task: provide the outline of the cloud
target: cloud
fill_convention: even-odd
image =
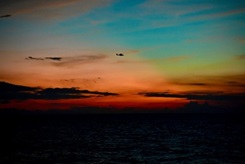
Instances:
[[[159,61],[164,62],[181,62],[186,60],[192,57],[190,56],[192,55],[179,55],[179,56],[163,57],[159,58],[147,59],[140,59],[134,60],[136,59],[127,60],[123,59],[125,60],[117,60],[116,63],[124,64],[125,63],[134,63],[132,64],[137,63],[139,64],[144,63],[152,63],[150,62],[154,63]]]
[[[11,17],[11,15],[9,14],[5,15],[1,15],[0,18],[4,18]]]
[[[36,99],[38,96],[39,95],[35,94],[37,92],[41,89],[37,87],[30,87],[18,85],[14,85],[9,83],[4,82],[0,82],[0,93],[1,91],[0,99],[3,100],[9,100],[16,99],[21,100],[32,99],[32,98]]]
[[[142,12],[137,15],[141,15],[142,22],[148,22],[144,27],[151,29],[156,29],[160,28],[173,27],[184,25],[195,22],[200,22],[208,20],[219,19],[225,17],[233,16],[245,13],[244,3],[239,1],[239,2],[230,3],[229,1],[190,1],[167,0],[150,0],[144,2],[140,5],[138,10]]]
[[[237,87],[245,88],[245,83],[242,83],[234,81],[228,81],[227,84],[228,86]]]
[[[174,85],[182,86],[186,87],[185,86],[201,87],[207,89],[218,89],[218,88],[222,89],[231,90],[234,92],[240,92],[244,91],[245,82],[244,84],[245,76],[245,74],[231,74],[229,75],[197,75],[193,76],[193,75],[183,77],[173,78],[169,80],[170,83]]]
[[[61,66],[59,67],[68,66],[74,66],[84,64],[92,63],[103,60],[107,58],[107,56],[103,54],[99,54],[95,55],[85,55],[70,57],[62,58],[62,61],[56,63],[52,63],[56,66]]]
[[[105,92],[93,91],[85,90],[81,90],[75,87],[69,88],[49,88],[31,87],[19,85],[12,84],[4,82],[0,82],[0,93],[1,91],[0,99],[1,101],[16,100],[40,99],[50,100],[67,99],[87,98],[92,97],[111,96],[115,96],[119,95],[117,93]]]
[[[233,9],[228,10],[226,9],[219,11],[218,10],[215,12],[208,12],[200,15],[198,14],[193,16],[189,16],[186,20],[187,21],[200,22],[198,21],[208,20],[217,19],[225,17],[227,17],[235,15],[244,14],[245,12],[245,8],[235,8]]]
[[[200,83],[196,82],[198,83],[179,83],[177,84],[186,85],[199,86],[205,86],[209,84],[205,83],[202,83],[198,82]]]
[[[40,96],[41,99],[51,100],[62,99],[69,99],[84,98],[91,97],[86,95],[81,94],[80,90],[79,90],[76,88],[48,88],[41,90],[35,93]]]
[[[211,82],[206,82],[208,81],[204,78],[203,80],[203,77],[196,76],[194,77],[189,77],[185,79],[181,78],[177,78],[170,80],[171,83],[175,85],[193,86],[206,86],[215,85],[210,83]]]
[[[207,3],[201,3],[203,2],[188,4],[187,6],[186,2],[169,0],[160,1],[158,0],[148,0],[150,1],[145,1],[145,2],[141,4],[141,7],[147,11],[150,10],[152,14],[153,13],[156,13],[175,16],[179,16],[192,13],[203,11],[209,9],[213,6]],[[154,10],[153,12],[151,11]]]
[[[28,56],[30,57],[24,58],[27,60],[45,60],[43,58],[39,58]]]
[[[102,7],[108,4],[112,0],[99,1],[101,0],[92,0],[88,1],[80,0],[55,0],[51,1],[47,0],[38,1],[34,0],[2,0],[4,1],[0,1],[1,11],[0,15],[1,14],[6,13],[12,13],[15,15],[24,15],[25,17],[34,18],[38,18],[43,19],[41,18],[50,19],[59,19],[66,18],[74,16],[81,14],[83,14],[95,8]]]
[[[238,100],[245,100],[245,95],[244,93],[234,94],[227,94],[219,92],[193,92],[177,93],[177,94],[166,92],[142,92],[138,94],[147,97],[156,97],[173,98],[182,98],[190,100],[212,100],[221,101]]]
[[[214,14],[212,14],[208,15],[212,18],[219,17],[231,16],[232,15],[241,14],[245,13],[245,8],[238,8],[240,9],[235,9],[227,11],[221,12]]]
[[[95,55],[84,55],[69,57],[46,57],[42,58],[38,57],[32,57],[30,56],[24,59],[29,60],[47,60],[58,61],[56,62],[52,62],[53,65],[58,66],[73,66],[83,64],[91,63],[103,60],[107,58],[107,56],[103,54],[99,54]]]
[[[245,60],[245,54],[243,54],[235,56],[235,59],[238,60]]]
[[[62,58],[60,57],[45,57],[45,59],[48,59],[57,61],[61,61]]]
[[[43,58],[37,57],[39,58],[30,56],[24,59],[29,60],[46,60],[44,59],[48,60],[61,61],[62,57],[47,57]]]

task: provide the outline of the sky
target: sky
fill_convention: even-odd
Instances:
[[[0,89],[1,93],[0,100],[0,109],[11,108],[34,110],[67,109],[93,107],[112,108],[116,110],[122,110],[127,108],[148,109],[174,109],[183,107],[192,102],[204,103],[232,108],[244,106],[245,92],[245,2],[241,0],[147,0],[62,0],[44,1],[28,0],[0,0]],[[124,56],[117,56],[116,53],[122,53]]]

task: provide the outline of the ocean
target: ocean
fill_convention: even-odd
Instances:
[[[81,164],[86,163],[90,164],[103,163],[109,164],[142,163],[207,163],[228,163],[232,164],[245,163],[245,144],[244,121],[243,116],[224,114],[100,114],[60,115],[30,115],[2,117],[1,126],[1,154],[0,163],[16,163],[20,164],[37,163]]]

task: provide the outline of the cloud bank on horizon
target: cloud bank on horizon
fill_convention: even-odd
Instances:
[[[71,88],[49,88],[31,87],[19,85],[12,84],[4,82],[0,82],[0,90],[3,94],[1,95],[0,99],[4,101],[7,100],[18,100],[39,99],[50,100],[65,99],[86,98],[92,97],[95,96],[116,96],[119,94],[115,93],[105,92],[93,91],[85,90],[81,90],[75,87]]]

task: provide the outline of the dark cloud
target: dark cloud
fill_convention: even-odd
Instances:
[[[83,98],[87,98],[92,96],[89,96],[81,94],[80,90],[79,90],[76,88],[47,88],[45,89],[44,89],[36,93],[36,94],[41,96],[39,97],[42,99],[50,100],[63,99],[68,99]]]
[[[230,90],[234,89],[238,90],[239,86],[241,88],[241,92],[245,92],[244,89],[245,85],[244,80],[245,82],[245,74],[232,74],[230,75],[215,75],[217,76],[211,75],[192,76],[190,76],[186,78],[175,78],[170,80],[171,83],[175,85],[180,85],[187,86],[187,85],[195,87],[203,87],[218,88],[222,87],[228,89],[226,90],[232,89]]]
[[[4,82],[0,82],[0,93],[1,91],[0,99],[1,101],[16,100],[38,99],[52,100],[63,99],[64,99],[85,98],[103,96],[116,96],[119,94],[108,92],[91,91],[87,90],[78,90],[80,89],[74,87],[70,88],[48,88],[32,87],[17,85]]]
[[[175,84],[182,85],[186,85],[199,86],[204,86],[209,85],[207,83],[195,82],[185,83],[181,83],[175,82]]]
[[[245,83],[235,82],[237,81],[229,81],[227,82],[228,86],[237,87],[245,88]]]
[[[191,100],[214,100],[221,101],[238,100],[245,100],[245,95],[244,93],[236,94],[226,94],[218,92],[214,92],[214,93],[209,92],[205,93],[191,92],[176,94],[165,92],[143,92],[138,94],[145,96],[146,97],[157,97],[174,98],[183,98]]]
[[[46,60],[44,59],[48,60],[61,61],[62,59],[62,57],[52,57],[38,58],[30,56],[24,59],[29,60]]]
[[[53,60],[57,61],[61,61],[63,59],[60,57],[45,57],[45,59]]]
[[[92,91],[86,90],[80,90],[81,93],[86,94],[92,94],[97,95],[108,96],[112,96],[119,95],[115,93],[105,92]]]
[[[38,90],[41,88],[35,87],[30,87],[19,85],[15,85],[8,83],[4,82],[0,82],[0,91],[1,93],[12,92],[33,92]]]
[[[34,94],[41,88],[35,87],[30,87],[18,85],[14,85],[9,83],[4,82],[0,82],[0,92],[1,92],[0,96],[0,100],[12,100],[10,99],[24,100],[34,98],[34,99],[38,97],[38,95]]]
[[[64,57],[51,57],[39,58],[30,56],[24,59],[29,60],[48,60],[59,61],[57,62],[52,62],[53,65],[58,66],[73,66],[83,64],[91,63],[103,60],[107,58],[107,56],[103,54],[99,54],[95,55],[85,55],[70,57],[62,58]]]
[[[96,55],[85,55],[70,57],[62,58],[62,61],[53,63],[52,64],[56,66],[63,67],[68,67],[73,66],[71,67],[83,64],[88,64],[96,62],[101,61],[107,58],[107,56],[103,54],[98,54]]]
[[[5,15],[1,15],[0,18],[4,18],[11,17],[11,15],[9,14]]]
[[[208,84],[205,83],[189,83],[186,85],[193,85],[200,86],[204,86]]]
[[[239,82],[233,81],[228,81],[227,84],[232,85],[234,85],[235,83],[235,85]]]
[[[85,98],[97,96],[114,96],[119,95],[115,93],[105,92],[92,91],[86,90],[79,90],[78,88],[74,88],[74,87],[72,88],[47,88],[42,90],[38,92],[37,93],[37,94],[42,96],[42,99],[68,99],[81,98]]]
[[[27,60],[45,60],[43,58],[39,58],[28,56],[30,57],[24,58]]]

